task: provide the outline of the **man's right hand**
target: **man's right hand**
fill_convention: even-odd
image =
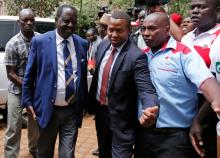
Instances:
[[[27,112],[27,113],[30,117],[31,118],[34,120],[36,120],[36,114],[33,108],[33,106],[29,106],[26,108]]]
[[[154,106],[152,107],[151,107],[144,109],[142,114],[139,120],[141,125],[145,127],[149,127],[153,125],[156,121],[159,108],[157,107],[159,106]]]

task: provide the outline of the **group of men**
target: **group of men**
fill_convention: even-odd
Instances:
[[[99,158],[131,158],[134,152],[135,158],[144,158],[149,157],[154,158],[187,158],[196,157],[194,147],[201,158],[205,156],[200,135],[196,130],[190,130],[191,124],[195,128],[200,126],[200,119],[207,111],[203,109],[212,107],[215,113],[220,114],[220,85],[210,71],[201,57],[200,50],[207,56],[207,51],[210,55],[213,48],[213,58],[208,55],[212,71],[219,77],[219,55],[216,50],[219,46],[218,42],[218,26],[215,21],[216,15],[213,11],[218,9],[218,0],[191,0],[191,18],[196,27],[193,33],[194,37],[190,43],[185,45],[176,41],[170,34],[170,21],[166,13],[154,12],[145,17],[140,31],[142,35],[147,48],[140,50],[130,37],[131,23],[129,15],[122,11],[114,11],[110,16],[109,22],[106,27],[107,35],[98,46],[95,55],[95,68],[89,94],[87,86],[87,60],[88,42],[74,33],[77,23],[77,9],[70,5],[63,5],[58,8],[56,15],[56,29],[41,35],[34,36],[33,28],[34,18],[33,12],[29,9],[22,10],[19,15],[19,21],[22,31],[7,43],[5,60],[9,82],[9,106],[17,105],[16,109],[11,107],[10,123],[7,128],[5,150],[5,158],[17,157],[19,152],[20,135],[15,135],[15,130],[22,131],[15,125],[14,117],[18,123],[21,116],[22,107],[26,108],[30,117],[37,122],[39,129],[34,130],[35,134],[39,130],[39,135],[35,140],[37,141],[36,150],[30,151],[34,157],[43,158],[53,158],[56,137],[59,133],[59,157],[70,158],[74,157],[75,146],[77,138],[78,130],[82,123],[84,107],[95,114],[95,118],[98,141]],[[207,47],[192,46],[200,35],[212,29]],[[197,94],[200,90],[209,103],[201,107],[198,113]],[[16,110],[20,110],[18,116],[15,117]]]

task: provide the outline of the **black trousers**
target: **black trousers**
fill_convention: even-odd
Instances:
[[[97,132],[98,144],[99,154],[99,158],[130,158],[132,157],[133,149],[133,143],[123,143],[125,142],[118,143],[118,141],[114,134],[113,130],[110,129],[110,123],[111,118],[110,118],[108,106],[104,105],[100,105],[98,101],[97,104],[95,115],[95,123]]]
[[[109,158],[113,157],[111,155],[112,137],[112,133],[110,129],[110,124],[109,111],[107,106],[103,105],[101,106],[97,101],[97,104],[95,114],[95,123],[97,134],[98,144],[99,154],[99,158]]]
[[[209,108],[207,111],[208,115],[206,115],[204,120],[202,120],[202,124],[203,132],[202,137],[204,145],[205,152],[206,156],[205,158],[216,158],[217,156],[217,143],[216,139],[217,135],[216,129],[216,125],[218,121],[216,114],[211,107],[211,104]],[[206,101],[205,97],[202,94],[198,94],[199,107]]]
[[[135,147],[135,158],[195,158],[196,154],[191,144],[189,136],[189,131],[184,129],[183,130],[179,129],[175,130],[176,129],[165,130],[163,131],[151,129],[140,127],[138,130]]]

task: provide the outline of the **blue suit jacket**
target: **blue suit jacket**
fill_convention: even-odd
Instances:
[[[51,31],[44,34],[37,36],[32,39],[31,49],[30,49],[28,61],[23,81],[22,96],[22,105],[25,107],[32,105],[37,115],[37,119],[40,127],[45,128],[50,120],[53,109],[55,99],[56,95],[57,85],[57,62],[56,31]],[[82,123],[82,115],[83,108],[86,103],[88,90],[87,87],[87,58],[86,54],[87,50],[87,42],[83,39],[77,35],[74,34],[72,35],[75,47],[77,59],[77,72],[78,77],[77,88],[77,103],[74,109],[76,114],[77,125],[80,127]]]

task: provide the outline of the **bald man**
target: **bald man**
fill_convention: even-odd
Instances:
[[[36,35],[33,30],[35,19],[35,15],[31,9],[22,9],[19,14],[18,24],[20,25],[21,31],[9,40],[6,45],[5,54],[5,63],[7,72],[7,76],[9,81],[8,90],[8,112],[7,129],[5,135],[5,158],[17,158],[19,154],[21,134],[22,122],[22,115],[23,107],[21,107],[21,91],[22,83],[29,51],[30,44],[32,37]],[[36,148],[38,136],[38,130],[36,121],[33,120],[28,117],[28,130],[29,150],[32,156],[36,158]]]
[[[193,157],[194,151],[191,144],[189,136],[189,129],[194,118],[197,112],[197,92],[199,88],[202,91],[206,97],[212,104],[212,108],[219,113],[220,105],[220,86],[208,69],[203,61],[198,54],[191,50],[186,46],[178,42],[171,37],[169,33],[170,26],[168,18],[166,14],[157,12],[159,13],[153,13],[146,17],[143,23],[143,35],[145,42],[148,47],[145,51],[148,58],[151,78],[157,91],[160,107],[159,114],[154,126],[149,127],[149,121],[144,120],[154,115],[154,112],[146,112],[144,108],[139,103],[139,120],[141,125],[137,132],[136,151],[136,158],[144,158],[148,157],[153,158],[188,158]]]

